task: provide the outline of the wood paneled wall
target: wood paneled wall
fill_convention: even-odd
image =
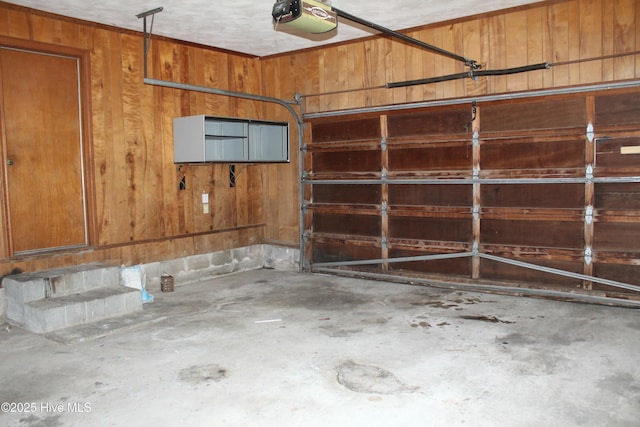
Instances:
[[[293,146],[291,164],[265,165],[236,165],[237,183],[232,189],[229,185],[229,170],[226,164],[194,165],[174,165],[172,119],[178,116],[198,114],[290,121],[293,137],[298,131],[289,113],[281,107],[268,105],[262,102],[151,86],[143,83],[142,34],[53,16],[0,2],[0,36],[6,42],[43,49],[72,48],[90,52],[90,80],[82,83],[90,85],[89,120],[85,125],[90,127],[90,144],[95,185],[88,192],[95,200],[94,240],[87,249],[12,258],[5,246],[0,256],[0,276],[16,267],[29,271],[94,261],[109,261],[119,264],[150,262],[260,243],[265,240],[297,242],[297,178],[297,156]],[[240,92],[259,94],[262,89],[262,73],[258,59],[154,37],[149,55],[149,77]],[[201,199],[202,192],[210,193],[210,214],[203,214]],[[0,239],[6,240],[7,227],[1,227]],[[179,190],[179,183],[183,178],[187,189]]]
[[[506,76],[495,76],[392,89],[383,88],[386,83],[434,77],[469,71],[462,63],[383,37],[374,37],[353,43],[347,43],[266,60],[262,62],[281,70],[281,75],[294,76],[292,80],[267,88],[270,95],[287,98],[298,92],[305,95],[305,111],[309,113],[519,91],[545,89],[640,78],[640,55],[619,55],[640,50],[640,0],[571,0],[567,1],[547,1],[532,5],[443,24],[426,26],[407,33],[412,37],[478,61],[487,71],[548,62],[556,65],[550,69]],[[583,61],[592,58],[603,58],[591,61]]]

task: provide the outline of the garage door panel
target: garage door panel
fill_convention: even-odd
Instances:
[[[333,234],[364,236],[380,236],[381,232],[381,220],[379,216],[375,215],[336,214],[332,213],[319,212],[314,214],[314,232]]]
[[[349,243],[345,241],[322,241],[320,242],[313,242],[312,246],[313,260],[314,263],[352,261],[366,259],[379,259],[379,248],[367,243],[357,244]],[[375,264],[368,267],[375,268]]]
[[[594,191],[595,195],[595,200],[594,207],[598,209],[621,210],[626,210],[631,211],[635,210],[640,211],[640,183],[596,183]]]
[[[480,239],[483,243],[538,247],[567,248],[584,248],[584,228],[583,223],[575,221],[540,221],[518,220],[500,220],[486,219],[481,221]]]
[[[506,169],[549,169],[572,168],[584,168],[585,148],[584,138],[577,138],[572,140],[528,141],[509,140],[505,141],[494,140],[489,143],[484,143],[481,148],[482,155],[480,163],[481,170]]]
[[[625,252],[637,252],[640,257],[640,223],[624,222],[596,222],[594,225],[594,250],[614,251]]]
[[[489,207],[510,207],[533,208],[574,209],[580,209],[584,207],[585,201],[585,193],[584,184],[526,184],[522,185],[516,184],[507,185],[501,184],[486,184],[482,185],[480,190],[482,205]]]
[[[468,143],[461,142],[445,145],[433,145],[425,144],[421,146],[402,148],[389,148],[389,170],[394,171],[453,170],[472,169],[472,161],[471,148]]]
[[[389,205],[421,206],[472,206],[473,200],[473,188],[469,185],[451,184],[453,185],[435,185],[419,184],[411,185],[389,185],[388,194]]]
[[[547,99],[538,101],[497,103],[481,105],[481,132],[526,131],[552,129],[560,129],[584,126],[586,115],[586,106],[583,99]]]
[[[640,265],[627,265],[616,263],[609,263],[595,262],[593,267],[594,275],[597,276],[624,283],[640,286]],[[604,291],[624,293],[625,291],[617,287],[607,285],[593,282],[592,289]]]
[[[437,135],[461,133],[469,131],[467,127],[471,119],[471,114],[469,110],[466,106],[456,106],[458,107],[436,110],[426,110],[404,114],[398,113],[389,115],[387,122],[388,132],[388,136],[392,138],[414,136]]]
[[[381,189],[380,185],[354,184],[329,184],[325,185],[315,185],[313,188],[313,203],[336,204],[380,204],[381,200]]]
[[[415,239],[435,241],[469,242],[473,241],[472,224],[468,219],[421,217],[415,217],[391,216],[389,219],[389,237],[400,239]]]
[[[456,258],[450,259],[389,263],[389,270],[412,272],[417,272],[444,275],[452,275],[467,278],[471,278],[472,264],[471,258]],[[415,257],[438,254],[441,252],[425,251],[416,251],[397,249],[391,249],[389,252],[389,258]]]
[[[518,285],[525,286],[528,284],[533,284],[553,288],[580,288],[583,282],[579,279],[572,278],[507,264],[492,260],[480,259],[480,278],[487,280],[493,280],[506,282],[511,282]],[[554,268],[579,274],[583,273],[583,263],[571,261],[540,260],[540,259],[509,257],[511,259],[550,268]]]
[[[313,172],[317,173],[330,172],[380,172],[380,167],[381,155],[380,151],[366,150],[355,150],[351,151],[321,152],[315,152],[312,154]]]

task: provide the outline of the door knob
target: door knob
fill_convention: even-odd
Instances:
[[[6,162],[6,164],[10,166],[14,165],[14,161],[10,159],[9,158]]]

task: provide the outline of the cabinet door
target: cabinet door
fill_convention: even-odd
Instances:
[[[248,134],[248,125],[246,121],[225,120],[221,120],[206,118],[205,123],[205,161],[225,161],[229,162],[236,161],[248,161],[248,144],[247,140]]]
[[[173,119],[174,141],[174,163],[193,162],[200,162],[204,161],[203,132],[204,134],[203,116],[187,116]]]
[[[205,157],[204,161],[209,162],[219,161],[217,162],[248,161],[248,152],[247,139],[244,137],[237,137],[205,136]]]
[[[288,126],[276,124],[256,123],[249,124],[249,159],[253,161],[265,161],[284,162],[288,161],[289,156],[288,131]]]

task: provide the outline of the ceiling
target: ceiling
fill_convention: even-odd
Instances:
[[[143,20],[135,16],[162,6],[163,10],[154,16],[152,30],[153,34],[261,57],[369,36],[375,31],[341,19],[337,29],[325,34],[305,37],[274,29],[271,13],[275,0],[102,0],[91,2],[84,0],[12,0],[7,2],[65,16],[138,31],[143,30]],[[332,6],[355,16],[393,30],[400,30],[537,2],[540,0],[338,0],[331,0]],[[147,26],[151,28],[152,18],[147,17]]]

